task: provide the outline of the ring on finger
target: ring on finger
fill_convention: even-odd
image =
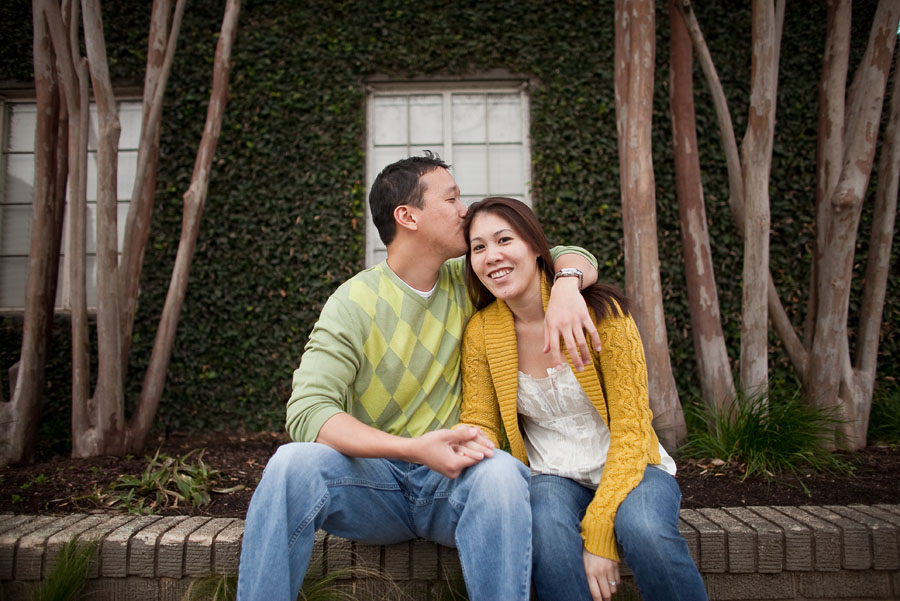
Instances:
[[[615,586],[617,585],[617,581],[613,580],[608,580],[608,584],[611,586]]]

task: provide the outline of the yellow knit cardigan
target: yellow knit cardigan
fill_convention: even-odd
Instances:
[[[608,315],[597,326],[602,345],[601,352],[592,351],[592,366],[574,374],[610,430],[610,447],[600,484],[581,524],[585,548],[593,554],[619,561],[613,524],[619,504],[641,482],[647,464],[660,464],[658,439],[651,425],[646,367],[641,339],[634,320],[630,317]],[[527,453],[519,427],[516,405],[518,372],[517,347],[513,315],[504,301],[497,300],[471,317],[465,332],[462,350],[463,399],[461,423],[479,426],[498,446],[504,428],[509,441],[512,455],[527,464]],[[549,284],[544,280],[542,295],[545,310],[549,299]],[[590,313],[596,324],[595,313]]]

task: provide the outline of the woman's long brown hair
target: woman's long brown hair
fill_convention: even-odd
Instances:
[[[548,281],[552,282],[554,277],[553,264],[548,241],[534,212],[524,203],[515,199],[504,197],[489,197],[470,205],[464,224],[464,230],[467,248],[470,244],[470,229],[472,220],[480,213],[489,213],[497,215],[508,222],[516,233],[538,254],[538,264]],[[621,289],[612,285],[596,283],[581,291],[587,302],[594,310],[598,321],[610,316],[630,315],[629,302]],[[465,283],[471,299],[476,308],[481,309],[496,299],[474,272],[471,261],[471,251],[469,247],[466,254],[466,264]]]

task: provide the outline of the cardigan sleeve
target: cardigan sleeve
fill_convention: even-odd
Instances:
[[[502,429],[498,402],[494,389],[485,347],[483,315],[480,311],[470,319],[464,334],[461,354],[462,366],[462,403],[460,423],[477,426],[499,447]]]
[[[619,560],[614,529],[614,521],[618,507],[628,494],[640,483],[647,464],[659,464],[658,440],[651,424],[652,418],[649,401],[646,364],[641,340],[635,321],[629,316],[608,316],[597,326],[603,345],[601,351],[595,355],[595,365],[606,393],[609,410],[610,444],[608,455],[599,486],[582,522],[582,535],[586,549],[592,553],[615,560]],[[598,407],[602,414],[605,407]]]

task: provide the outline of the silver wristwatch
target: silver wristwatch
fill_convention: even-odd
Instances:
[[[556,280],[562,277],[578,277],[579,281],[579,289],[583,289],[583,272],[576,268],[563,268],[555,273],[554,278],[554,284]]]

